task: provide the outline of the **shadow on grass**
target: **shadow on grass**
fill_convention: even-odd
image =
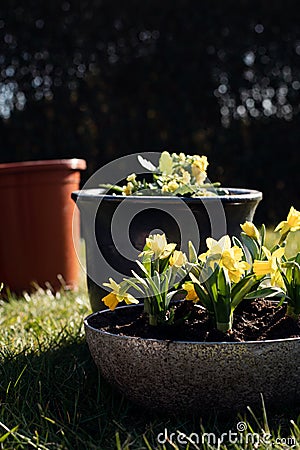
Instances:
[[[0,367],[0,409],[1,421],[9,430],[17,426],[21,444],[16,444],[16,435],[8,436],[7,441],[15,444],[10,448],[19,449],[30,448],[35,445],[24,446],[24,439],[36,444],[45,445],[35,448],[78,449],[103,449],[107,450],[116,448],[116,433],[118,432],[123,440],[131,442],[130,446],[121,448],[139,449],[145,448],[144,433],[153,447],[157,449],[157,434],[165,430],[180,430],[187,434],[202,430],[202,424],[206,431],[213,431],[219,433],[237,424],[238,418],[217,418],[213,416],[206,418],[204,423],[198,416],[177,417],[174,410],[174,417],[168,417],[147,412],[135,406],[108,385],[99,374],[82,337],[59,342],[38,354],[34,352],[23,352],[14,356],[4,349],[0,352],[2,363]],[[283,417],[277,414],[276,416],[284,427]],[[288,414],[287,419],[296,418]],[[24,437],[23,442],[20,436]]]
[[[82,445],[89,441],[99,444],[109,436],[114,436],[117,427],[116,423],[129,413],[131,405],[126,403],[121,395],[111,389],[98,373],[85,342],[81,340],[75,342],[64,342],[56,343],[56,348],[42,351],[38,354],[34,352],[23,352],[17,355],[13,355],[2,349],[2,363],[0,367],[0,406],[1,422],[10,429],[19,425],[19,431],[26,436],[33,436],[36,430],[41,439],[59,443],[63,442],[71,448],[88,448]]]

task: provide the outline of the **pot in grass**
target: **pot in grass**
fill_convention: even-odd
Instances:
[[[142,175],[131,174],[127,176],[124,186],[105,184],[100,187],[73,192],[72,196],[80,211],[82,235],[85,241],[86,253],[87,281],[92,310],[96,311],[103,308],[103,304],[98,301],[108,293],[103,288],[103,283],[108,277],[127,276],[136,268],[135,260],[145,244],[146,236],[158,229],[166,235],[169,241],[177,243],[184,251],[187,240],[192,239],[197,249],[204,249],[205,241],[209,236],[217,239],[226,234],[232,236],[238,234],[240,224],[252,220],[257,206],[262,198],[262,193],[254,190],[233,188],[220,188],[217,183],[210,183],[207,178],[207,157],[172,154],[163,151],[156,166],[141,156],[133,156],[142,169]],[[138,170],[131,160],[126,170]]]
[[[242,410],[249,405],[253,407],[260,404],[262,392],[267,405],[292,405],[299,399],[300,355],[300,338],[283,339],[246,342],[195,342],[146,339],[110,333],[101,328],[102,318],[104,322],[118,320],[118,316],[124,318],[124,308],[128,316],[128,308],[143,308],[140,305],[128,307],[121,307],[113,311],[101,311],[94,313],[85,319],[85,328],[88,345],[96,365],[106,380],[133,402],[146,408],[174,413],[181,411],[188,413],[198,412],[205,414],[214,410],[225,412]]]
[[[30,291],[38,286],[51,288],[57,292],[62,286],[74,289],[78,287],[79,277],[79,267],[77,258],[74,248],[73,241],[79,241],[79,217],[70,198],[72,191],[79,188],[81,171],[86,169],[86,161],[74,158],[68,159],[17,162],[0,164],[0,186],[1,190],[0,207],[3,217],[0,236],[0,267],[1,279],[7,289],[19,294],[25,291]]]
[[[102,300],[111,310],[94,312],[84,320],[87,341],[94,360],[102,375],[115,387],[136,404],[156,411],[193,413],[197,411],[203,415],[216,410],[220,412],[242,411],[247,406],[253,407],[260,404],[262,394],[267,405],[291,405],[300,399],[299,381],[300,371],[300,328],[299,324],[300,302],[300,253],[287,261],[284,254],[286,238],[291,230],[300,229],[300,213],[292,208],[287,220],[279,224],[280,238],[277,246],[270,251],[264,246],[264,226],[260,232],[253,224],[248,222],[242,225],[243,231],[240,239],[224,236],[218,241],[209,238],[207,242],[208,250],[198,256],[194,247],[190,242],[188,256],[177,250],[174,243],[168,244],[164,236],[159,235],[149,236],[138,263],[142,275],[135,273],[118,284],[112,279],[105,285],[112,291]],[[144,298],[144,304],[137,305],[137,293]],[[174,297],[179,294],[186,299],[182,302],[175,302]],[[122,300],[131,306],[115,308]],[[267,298],[277,298],[275,303]]]

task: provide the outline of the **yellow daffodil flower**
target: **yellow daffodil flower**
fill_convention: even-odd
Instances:
[[[159,235],[161,234],[156,234],[154,235],[150,235],[146,240],[145,250],[142,252],[140,256],[144,254],[153,255],[154,255],[154,259],[163,259],[169,256],[174,250],[176,246],[176,243],[172,243],[168,244],[166,238],[165,234]]]
[[[263,247],[263,250],[267,258],[267,261],[261,261],[255,260],[253,264],[253,270],[256,276],[258,277],[270,274],[271,278],[271,285],[280,287],[284,289],[285,286],[281,275],[278,269],[278,265],[284,253],[285,248],[281,247],[273,252],[273,255],[267,248]]]
[[[254,224],[252,222],[246,221],[245,223],[240,225],[241,228],[246,235],[250,237],[255,239],[255,240],[259,241],[260,237],[260,234],[258,230]]]
[[[183,266],[185,265],[187,261],[187,257],[186,256],[183,252],[175,250],[171,256],[169,260],[170,267],[171,266],[173,266],[178,268]]]
[[[194,288],[194,284],[191,282],[185,282],[182,287],[183,289],[187,291],[187,294],[185,298],[186,300],[190,300],[194,302],[198,302],[199,300],[199,299],[196,292]]]
[[[231,247],[231,241],[229,236],[225,235],[218,241],[212,238],[208,238],[206,239],[206,243],[208,250],[208,251],[204,253],[199,256],[199,260],[203,262],[210,256],[215,256],[219,255],[221,259],[221,257],[222,253],[226,250],[230,249]]]
[[[226,268],[228,272],[229,280],[235,283],[239,282],[242,276],[244,275],[245,271],[250,269],[250,265],[246,261],[242,261],[243,254],[242,249],[237,246],[233,246],[232,248],[224,250],[222,254],[220,265]]]
[[[285,221],[280,222],[274,231],[276,232],[279,231],[282,236],[287,235],[290,231],[294,232],[300,229],[300,212],[298,211],[293,207],[291,207],[287,217],[287,220]]]
[[[237,246],[231,247],[231,241],[229,236],[225,234],[219,241],[209,238],[206,240],[208,251],[200,255],[199,258],[202,262],[206,261],[208,257],[214,257],[210,263],[212,269],[216,263],[221,267],[223,267],[227,269],[229,277],[232,282],[237,283],[241,278],[245,271],[250,269],[250,265],[246,261],[242,261],[243,254],[242,249]]]
[[[102,298],[103,303],[112,311],[116,308],[119,303],[119,301],[115,293],[112,292]]]
[[[101,299],[108,308],[113,311],[120,302],[125,301],[126,304],[135,304],[139,303],[137,299],[136,299],[130,294],[126,292],[122,293],[121,292],[121,285],[117,283],[111,278],[109,278],[109,283],[103,283],[103,285],[111,289],[113,291],[106,296],[105,297]]]

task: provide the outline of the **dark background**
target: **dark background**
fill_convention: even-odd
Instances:
[[[209,176],[212,181],[221,181],[224,186],[256,188],[263,191],[264,199],[258,211],[258,220],[272,224],[285,217],[291,204],[300,210],[299,187],[299,147],[300,139],[299,116],[300,84],[300,8],[297,1],[242,1],[128,0],[61,1],[7,0],[0,3],[0,162],[77,157],[85,158],[89,164],[85,179],[104,163],[123,155],[143,151],[160,151],[164,149],[178,152],[206,154],[210,160]]]

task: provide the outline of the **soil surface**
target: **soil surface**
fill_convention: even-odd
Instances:
[[[270,340],[300,337],[300,322],[296,322],[292,319],[285,316],[286,308],[285,306],[278,307],[274,302],[262,299],[252,301],[245,301],[235,310],[233,328],[231,333],[224,334],[213,328],[205,311],[198,307],[187,301],[177,304],[175,314],[179,315],[183,309],[190,312],[189,318],[179,325],[173,326],[156,327],[150,326],[147,321],[147,317],[142,313],[142,308],[117,309],[106,317],[102,315],[94,317],[89,320],[89,324],[93,327],[98,329],[100,328],[106,331],[117,335],[178,341],[223,342],[225,341],[232,342]]]

